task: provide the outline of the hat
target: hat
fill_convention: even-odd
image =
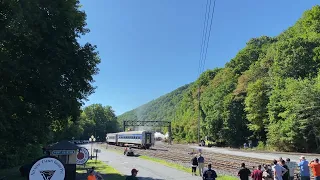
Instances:
[[[134,168],[134,169],[131,170],[131,173],[138,172],[138,170]]]

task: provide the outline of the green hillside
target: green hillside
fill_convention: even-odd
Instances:
[[[251,39],[243,49],[221,69],[216,69],[204,72],[197,81],[181,89],[176,90],[171,93],[144,105],[119,117],[119,119],[138,119],[142,120],[149,119],[155,120],[160,119],[172,120],[172,129],[176,141],[187,142],[197,142],[197,122],[199,106],[197,101],[198,85],[201,85],[201,101],[200,105],[201,117],[201,137],[207,136],[218,145],[225,146],[238,147],[249,140],[259,143],[259,147],[286,151],[319,152],[320,122],[320,75],[319,71],[320,61],[320,6],[315,6],[310,10],[306,11],[296,24],[276,37],[270,37],[264,36]],[[178,108],[173,108],[176,103]]]
[[[127,112],[119,116],[118,115],[118,119],[121,125],[122,125],[123,120],[142,121],[170,121],[174,119],[175,106],[176,108],[178,107],[180,102],[183,97],[183,95],[187,90],[190,85],[191,84],[187,84],[169,93],[149,102],[137,108]]]

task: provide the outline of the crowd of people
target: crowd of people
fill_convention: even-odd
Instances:
[[[291,162],[289,158],[285,160],[280,157],[278,160],[274,160],[272,164],[268,165],[263,164],[253,168],[253,173],[245,166],[245,163],[242,163],[237,175],[241,180],[249,180],[249,176],[254,180],[292,180],[296,179],[305,180],[310,180],[311,175],[309,170],[311,169],[313,174],[314,180],[320,180],[320,166],[319,159],[317,158],[309,162],[308,162],[304,156],[300,156],[300,163]],[[198,154],[193,151],[190,154],[194,155],[191,161],[192,171],[192,175],[197,175],[197,168],[200,176],[205,180],[214,180],[217,176],[216,172],[212,169],[212,165],[208,163],[208,168],[204,171],[204,166],[205,160],[201,153]],[[298,167],[299,173],[295,174],[295,171]]]
[[[204,170],[204,161],[205,161],[203,156],[199,152],[199,158],[196,153],[191,161],[192,169],[192,175],[197,175],[197,167],[199,170],[199,174],[203,179],[204,180],[215,180],[217,178],[217,174],[212,168],[212,164],[209,163],[206,170],[205,168]],[[194,150],[193,152],[190,154],[194,154]]]
[[[313,160],[309,163],[304,156],[300,156],[300,161],[299,163],[291,162],[289,158],[285,160],[281,158],[278,159],[280,160],[274,160],[272,165],[262,165],[264,166],[258,165],[256,169],[251,173],[251,171],[247,168],[246,168],[244,163],[242,163],[241,168],[238,173],[238,177],[239,176],[241,180],[248,180],[248,177],[252,176],[252,179],[257,180],[273,180],[271,179],[278,180],[292,180],[296,178],[297,179],[306,180],[310,180],[311,175],[310,173],[310,169],[312,170],[313,176],[315,180],[320,180],[320,168],[319,159],[317,158]],[[298,168],[299,169],[299,173],[295,174],[295,170]]]

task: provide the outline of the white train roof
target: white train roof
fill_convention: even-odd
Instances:
[[[141,134],[145,131],[129,131],[127,132],[120,132],[117,134]]]
[[[126,132],[120,132],[116,134],[142,134],[143,132],[147,132],[154,133],[151,131],[130,131]]]

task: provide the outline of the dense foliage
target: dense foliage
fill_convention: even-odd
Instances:
[[[112,132],[118,132],[119,128],[117,118],[111,106],[106,106],[104,107],[100,104],[92,104],[92,105],[85,107],[82,112],[79,119],[76,121],[71,121],[70,119],[63,124],[62,125],[59,121],[55,121],[51,126],[51,141],[54,142],[58,141],[62,139],[66,139],[70,140],[73,138],[77,140],[88,140],[91,135],[95,137],[97,141],[105,141],[105,134]]]
[[[260,143],[259,145],[277,150],[309,152],[320,152],[320,131],[320,75],[319,71],[320,63],[320,6],[315,6],[310,10],[306,11],[296,24],[276,37],[269,37],[265,36],[251,39],[247,44],[224,68],[211,70],[205,72],[183,92],[181,101],[177,102],[176,116],[172,119],[173,106],[164,109],[155,108],[149,109],[149,104],[144,105],[144,108],[149,110],[141,114],[142,118],[147,114],[156,114],[165,119],[173,120],[172,125],[175,140],[186,142],[197,142],[197,122],[199,110],[201,114],[201,138],[207,137],[217,145],[225,146],[238,147],[249,140]],[[200,106],[197,99],[198,93],[198,86],[200,86],[201,99]],[[155,107],[162,107],[157,99],[151,102],[159,105]],[[127,113],[125,118],[131,118]],[[152,115],[147,117],[153,119]]]
[[[175,111],[178,106],[178,105],[182,98],[182,94],[187,90],[190,85],[189,84],[181,87],[163,96],[162,96],[155,100],[150,101],[150,102],[130,111],[127,112],[119,116],[118,115],[118,119],[121,127],[122,125],[123,127],[123,120],[138,121],[170,121],[174,119],[175,117]],[[161,127],[160,127],[156,129],[161,129]],[[135,128],[133,127],[127,127],[130,128]]]
[[[96,127],[96,134],[100,136],[115,126],[115,117],[111,107],[104,107],[97,105],[85,108],[81,115],[81,108],[83,102],[94,90],[92,84],[94,75],[98,72],[97,65],[100,61],[95,47],[89,43],[81,46],[76,39],[88,32],[85,21],[86,17],[85,13],[79,10],[79,0],[68,0],[42,1],[38,0],[26,1],[19,1],[5,0],[0,2],[0,122],[0,168],[17,165],[32,160],[42,152],[41,147],[50,142],[74,136],[81,136],[85,138],[94,131],[83,127]],[[106,126],[103,130],[100,126]],[[109,128],[108,123],[113,125]]]

